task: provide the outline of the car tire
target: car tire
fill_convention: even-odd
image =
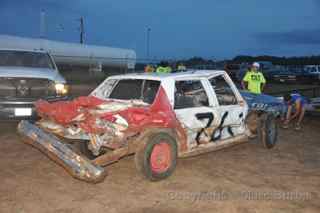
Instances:
[[[278,136],[278,126],[275,117],[271,114],[263,113],[260,117],[258,132],[258,138],[263,144],[265,148],[270,149],[274,147],[276,145]]]
[[[138,149],[135,154],[135,164],[137,169],[143,176],[152,181],[158,181],[166,178],[172,175],[175,169],[177,160],[177,145],[175,139],[166,133],[156,133],[158,134],[153,134],[148,137],[143,141]]]

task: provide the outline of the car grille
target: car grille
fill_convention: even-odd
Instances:
[[[47,79],[27,78],[0,78],[0,97],[3,98],[19,98],[23,99],[24,98],[40,98],[55,95],[55,91],[53,82]]]

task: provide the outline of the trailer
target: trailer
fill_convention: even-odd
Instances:
[[[0,48],[13,49],[38,50],[43,50],[49,53],[54,59],[57,64],[66,65],[89,66],[94,68],[93,70],[101,71],[103,67],[123,68],[128,69],[134,69],[136,61],[136,54],[134,50],[102,46],[72,43],[63,42],[44,39],[38,39],[4,35],[0,35]]]

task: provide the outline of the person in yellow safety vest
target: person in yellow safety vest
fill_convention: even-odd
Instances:
[[[158,67],[157,66],[156,72],[159,73],[171,73],[172,69],[171,68],[168,64],[169,63],[163,62],[162,61]]]
[[[148,64],[149,65],[146,65],[144,70],[146,74],[147,73],[151,73],[154,72],[155,69],[154,68],[152,65]]]
[[[266,83],[266,81],[262,73],[263,72],[259,72],[260,64],[256,62],[254,63],[253,64],[251,70],[248,71],[243,79],[241,83],[244,90],[249,90],[249,92],[256,94],[261,94],[261,93],[263,90]]]
[[[172,68],[168,65],[165,67],[166,73],[171,73],[172,72]]]
[[[156,73],[166,73],[166,67],[159,65],[156,70]]]
[[[178,67],[177,68],[178,71],[185,71],[186,70],[186,66],[182,63],[179,63]]]

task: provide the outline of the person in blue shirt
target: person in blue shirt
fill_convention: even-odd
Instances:
[[[284,123],[283,128],[289,128],[289,123],[295,119],[297,119],[297,122],[295,128],[296,130],[300,130],[301,128],[301,123],[304,117],[305,111],[305,107],[307,103],[307,99],[298,93],[291,93],[293,94],[288,94],[284,95],[284,100],[287,105],[287,109],[286,116]]]

